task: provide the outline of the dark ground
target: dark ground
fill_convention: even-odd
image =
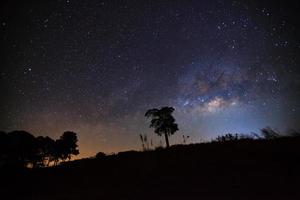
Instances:
[[[95,159],[86,159],[67,163],[59,167],[29,170],[1,170],[1,199],[28,199],[57,200],[70,199],[74,200],[81,199],[129,199],[238,199],[242,200],[249,199],[300,199],[300,138],[281,138],[273,140],[262,140],[199,144],[179,146],[173,146],[169,149],[146,152],[124,152],[116,155]]]

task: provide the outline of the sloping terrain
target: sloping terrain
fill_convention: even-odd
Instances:
[[[281,199],[300,199],[300,138],[280,138],[272,140],[249,140],[218,143],[209,143],[172,146],[171,148],[145,152],[122,152],[118,154],[101,158],[79,160],[66,163],[58,167],[53,168],[1,171],[1,195],[7,199],[43,199],[47,200],[66,199],[152,199]]]

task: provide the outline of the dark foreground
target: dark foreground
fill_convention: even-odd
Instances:
[[[300,199],[300,138],[281,138],[273,140],[261,140],[203,144],[179,146],[174,146],[167,150],[160,150],[148,152],[124,152],[117,155],[94,159],[87,159],[68,163],[56,168],[9,171],[1,170],[1,199],[26,199],[49,200],[106,199],[200,199],[238,199],[242,200],[249,199]]]

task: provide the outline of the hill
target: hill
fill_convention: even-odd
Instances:
[[[84,159],[65,163],[59,166],[50,168],[13,170],[1,170],[1,191],[2,199],[26,199],[63,200],[70,199],[74,200],[83,199],[193,199],[300,199],[299,187],[300,183],[300,137],[284,137],[270,140],[245,140],[172,146],[168,149],[158,149],[154,151],[138,152],[134,151],[124,152],[113,155],[90,159]]]

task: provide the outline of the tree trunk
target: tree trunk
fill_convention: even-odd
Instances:
[[[168,134],[166,132],[165,135],[166,147],[169,148],[169,143]]]

